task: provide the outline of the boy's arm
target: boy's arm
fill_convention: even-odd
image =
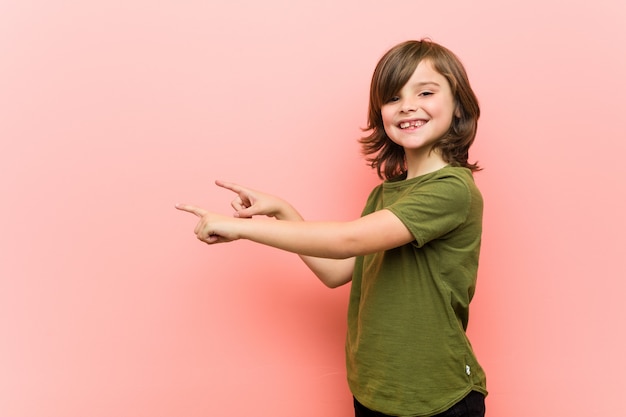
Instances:
[[[290,204],[281,198],[242,186],[234,183],[216,180],[216,184],[237,194],[231,205],[235,211],[235,217],[244,218],[250,218],[256,215],[262,215],[274,217],[278,220],[287,221],[305,221],[299,212]],[[335,288],[350,282],[354,267],[355,257],[343,259],[322,258],[298,254],[307,267],[328,287]]]
[[[324,284],[330,288],[336,288],[345,284],[351,281],[355,262],[355,258],[351,257],[344,259],[323,258],[298,254],[301,259],[307,266]],[[288,221],[303,222],[304,220],[298,211],[292,206],[288,204],[275,216],[277,220]]]
[[[307,266],[329,287],[340,286],[350,281],[354,266],[354,257],[393,248],[414,241],[413,236],[400,220],[388,210],[382,210],[350,222],[304,222],[302,217],[295,208],[282,199],[230,183],[217,181],[217,185],[239,194],[231,204],[236,211],[235,219],[215,214],[198,207],[187,205],[177,205],[178,209],[197,215],[200,219],[194,231],[199,239],[209,244],[245,239],[299,254]],[[274,217],[281,221],[251,218],[258,214]]]
[[[233,241],[239,239],[245,239],[302,255],[320,258],[345,259],[360,255],[364,255],[391,249],[413,241],[413,236],[403,223],[391,212],[384,209],[349,222],[309,222],[284,220],[232,218],[209,212],[201,208],[189,205],[177,205],[178,209],[192,213],[200,218],[194,231],[198,239],[210,244]]]

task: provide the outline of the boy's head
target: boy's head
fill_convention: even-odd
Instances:
[[[468,163],[468,151],[475,138],[480,109],[476,96],[472,90],[465,70],[459,59],[447,48],[428,40],[407,41],[397,45],[388,51],[380,60],[374,72],[371,83],[368,122],[367,130],[372,130],[371,135],[361,140],[365,154],[379,153],[374,157],[368,159],[377,170],[381,178],[383,166],[386,179],[398,176],[404,169],[404,152],[402,148],[394,144],[386,135],[381,114],[381,107],[398,93],[411,77],[421,61],[428,60],[434,69],[448,81],[455,104],[455,114],[448,132],[434,144],[433,148],[439,151],[446,162],[454,166],[461,166],[477,170],[477,165]]]

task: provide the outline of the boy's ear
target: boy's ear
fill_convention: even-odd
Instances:
[[[461,117],[461,113],[458,107],[458,106],[455,108],[454,115],[456,118],[460,118]]]

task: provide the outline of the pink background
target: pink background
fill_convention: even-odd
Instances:
[[[377,60],[388,48],[402,40],[427,36],[451,48],[463,59],[484,111],[472,156],[486,168],[476,176],[486,201],[484,242],[479,281],[469,332],[478,355],[489,375],[488,416],[623,416],[626,364],[624,294],[626,290],[625,185],[626,7],[620,1],[393,1],[294,1],[1,0],[0,15],[0,415],[7,417],[313,416],[342,417],[351,415],[351,398],[345,382],[343,347],[348,286],[333,291],[323,287],[295,256],[244,242],[212,247],[200,244],[192,234],[195,219],[172,208],[176,202],[196,203],[229,214],[231,195],[213,185],[214,178],[235,181],[287,197],[311,220],[350,219],[359,214],[367,193],[378,181],[362,160],[357,140],[365,123],[369,80]]]

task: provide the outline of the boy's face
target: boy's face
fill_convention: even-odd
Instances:
[[[446,134],[450,127],[455,113],[455,105],[450,86],[446,78],[436,71],[428,60],[423,60],[418,65],[412,76],[396,95],[381,107],[381,114],[385,131],[391,140],[404,148],[407,155],[412,151],[425,151],[430,152],[433,144]]]

